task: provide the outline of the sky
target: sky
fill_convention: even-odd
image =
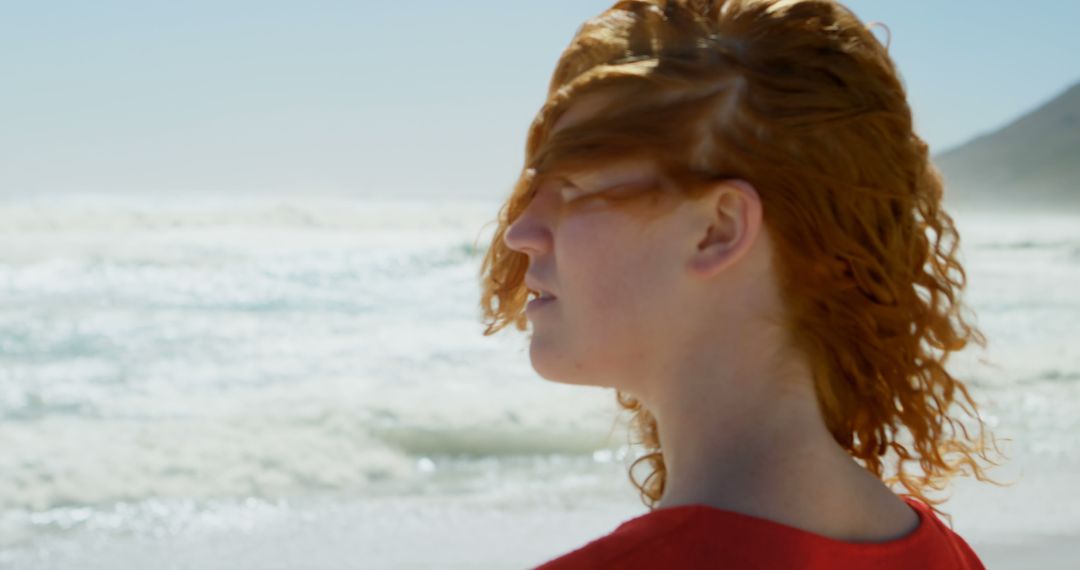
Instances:
[[[0,1],[0,196],[78,193],[208,194],[337,194],[380,199],[498,199],[507,195],[523,163],[526,130],[542,103],[554,64],[582,21],[607,9],[615,0],[442,0],[384,1],[112,0]],[[970,0],[850,0],[845,2],[864,22],[883,21],[891,29],[890,51],[907,86],[917,131],[937,153],[1005,125],[1080,81],[1080,35],[1074,32],[1080,9],[1077,0],[1033,0],[1007,3]]]

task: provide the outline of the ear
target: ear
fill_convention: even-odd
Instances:
[[[700,201],[706,233],[698,243],[689,268],[699,277],[706,278],[722,271],[736,263],[754,244],[762,222],[762,206],[759,195],[751,184],[741,179],[728,179],[716,183]]]

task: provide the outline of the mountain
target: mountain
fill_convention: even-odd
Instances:
[[[1080,82],[1053,99],[1002,128],[934,156],[935,165],[941,170],[945,183],[945,204],[963,209],[1014,210],[1068,210],[1080,213]]]

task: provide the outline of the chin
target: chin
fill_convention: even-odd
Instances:
[[[582,378],[567,376],[548,376],[540,373],[541,377],[553,383],[576,386],[581,386],[602,387],[595,383]]]
[[[531,366],[538,375],[547,380],[558,383],[575,384],[574,378],[578,375],[573,373],[572,366],[568,366],[570,359],[560,354],[555,350],[538,339],[533,338],[529,351]]]
[[[533,369],[540,377],[553,382],[567,383],[568,372],[558,365],[555,358],[548,354],[538,354],[536,348],[530,348],[530,363]]]
[[[544,379],[554,383],[581,386],[590,386],[604,388],[612,387],[613,383],[602,381],[603,379],[585,373],[580,364],[575,366],[571,359],[561,357],[547,353],[542,353],[532,348],[529,353],[532,367],[537,374]]]

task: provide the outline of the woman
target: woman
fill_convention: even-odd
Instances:
[[[959,295],[967,277],[954,255],[959,241],[951,218],[941,209],[942,183],[913,127],[904,89],[886,49],[850,10],[830,0],[624,0],[582,26],[558,62],[545,104],[530,129],[523,172],[504,208],[482,267],[483,305],[489,335],[507,326],[533,324],[529,359],[540,376],[557,382],[613,387],[647,451],[629,470],[650,512],[540,568],[982,568],[971,548],[937,517],[937,502],[924,493],[942,489],[956,473],[988,480],[979,462],[990,463],[982,421],[966,388],[943,367],[948,354],[984,337],[960,317]],[[949,413],[954,400],[979,424],[977,437]],[[643,460],[653,469],[640,485],[632,469]]]

